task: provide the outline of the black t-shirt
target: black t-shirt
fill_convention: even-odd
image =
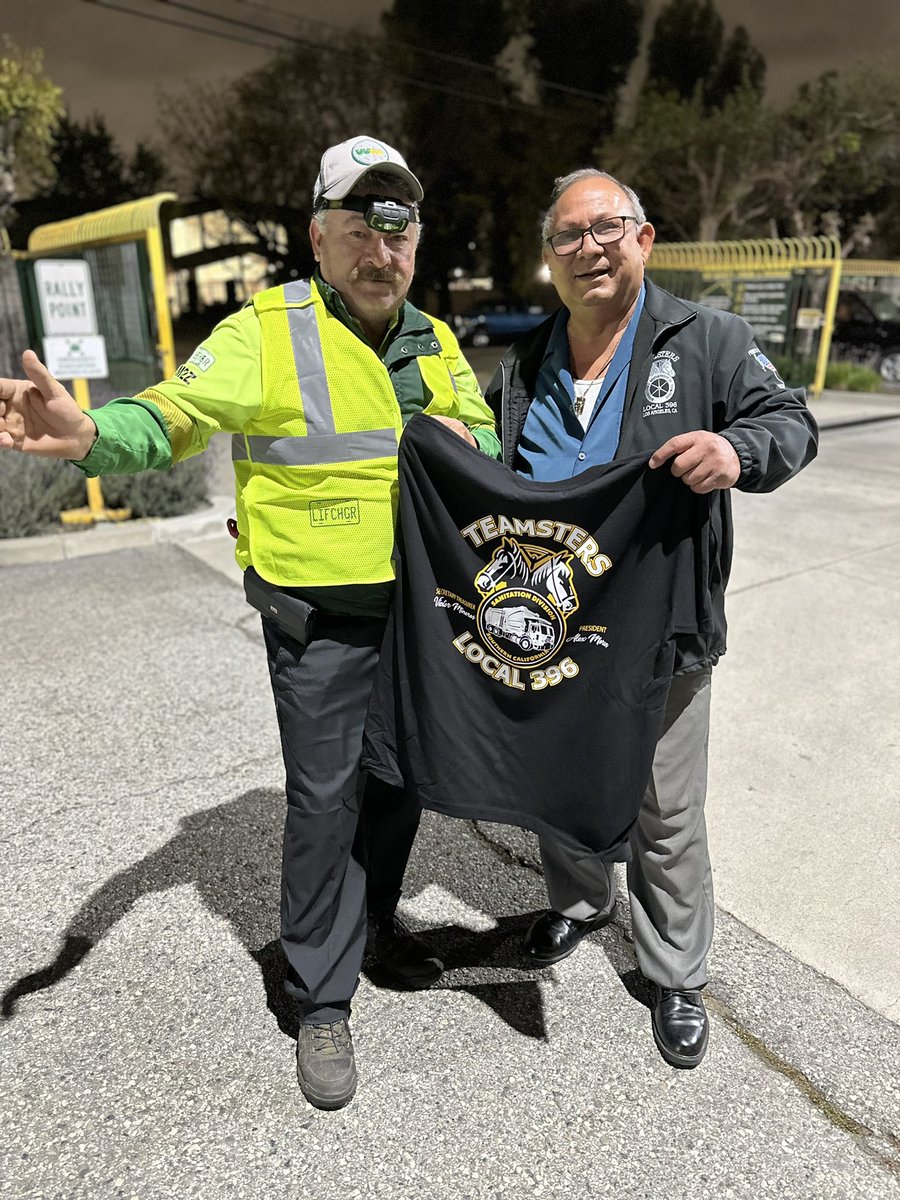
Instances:
[[[401,438],[396,600],[370,708],[363,765],[380,778],[405,785],[423,806],[448,815],[514,824],[553,836],[573,849],[619,861],[628,858],[627,838],[646,788],[670,682],[676,634],[697,632],[706,624],[707,498],[697,496],[666,467],[651,472],[645,456],[618,461],[557,483],[530,482],[480,453],[435,420],[414,416]]]

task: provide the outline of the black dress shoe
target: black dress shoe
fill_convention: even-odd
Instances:
[[[553,910],[547,910],[537,918],[527,933],[523,945],[524,956],[529,962],[541,966],[551,965],[567,957],[590,932],[601,928],[610,922],[615,914],[615,904],[609,913],[583,920],[566,917]]]
[[[443,963],[425,939],[414,933],[393,913],[369,915],[366,950],[375,957],[380,967],[395,985],[411,989],[425,988],[436,982],[443,974]]]
[[[671,1065],[682,1068],[695,1068],[704,1057],[707,1047],[709,1026],[707,1014],[699,991],[679,991],[658,987],[657,1001],[652,1014],[652,1027],[655,1040],[662,1057]]]

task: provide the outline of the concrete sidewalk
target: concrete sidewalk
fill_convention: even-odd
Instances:
[[[234,585],[174,545],[159,545],[96,558],[22,567],[0,573],[0,601],[7,618],[6,696],[13,698],[0,771],[4,800],[0,849],[0,984],[3,994],[0,1196],[16,1200],[76,1200],[295,1197],[299,1200],[523,1200],[532,1196],[584,1200],[695,1200],[697,1194],[734,1200],[877,1200],[899,1197],[900,1029],[720,909],[709,990],[711,1052],[696,1072],[673,1071],[657,1056],[650,1032],[648,1000],[629,945],[627,910],[559,967],[538,973],[524,968],[517,949],[533,913],[545,903],[531,839],[510,831],[427,816],[408,874],[404,914],[431,934],[449,969],[440,986],[426,993],[398,994],[365,977],[354,1003],[354,1028],[362,1082],[354,1104],[333,1115],[306,1106],[293,1078],[293,1017],[284,1004],[277,927],[279,840],[284,801],[276,732],[258,627]]]
[[[449,970],[429,993],[395,993],[366,976],[353,1006],[361,1089],[351,1107],[333,1115],[310,1110],[295,1086],[292,1058],[293,1018],[282,997],[277,931],[279,840],[284,801],[278,741],[257,618],[244,604],[218,513],[213,536],[19,566],[0,572],[5,629],[0,888],[3,1092],[0,1101],[0,1196],[24,1200],[301,1197],[305,1200],[525,1200],[696,1200],[885,1200],[900,1196],[900,1028],[897,1024],[898,840],[897,658],[900,653],[900,425],[893,420],[844,428],[847,400],[833,398],[818,463],[773,496],[735,496],[737,556],[729,595],[730,651],[716,672],[709,820],[718,906],[708,997],[712,1026],[710,1053],[696,1072],[675,1072],[658,1058],[649,1028],[648,994],[635,968],[627,910],[556,969],[528,971],[517,951],[531,914],[546,904],[533,838],[513,829],[425,817],[402,904],[410,921],[429,928]],[[867,418],[890,415],[879,402]]]

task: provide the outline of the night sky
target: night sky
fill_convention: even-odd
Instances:
[[[3,0],[1,30],[22,46],[42,46],[49,76],[61,87],[74,118],[83,119],[95,112],[102,114],[114,135],[128,148],[136,140],[157,138],[157,95],[162,91],[173,91],[192,80],[226,80],[266,61],[266,50],[163,24],[80,0]],[[824,71],[886,57],[893,49],[892,62],[900,45],[900,3],[896,0],[803,0],[718,0],[717,7],[728,29],[742,22],[767,62],[767,94],[775,103],[786,99],[797,84]],[[375,29],[383,4],[366,0],[330,0],[327,6],[302,0],[191,0],[192,4],[258,25],[273,24],[290,29],[289,18],[279,17],[276,10],[314,21],[326,20],[344,28],[360,26],[360,36]],[[203,23],[188,7],[147,0],[108,0],[115,5],[189,24]],[[573,56],[573,84],[577,84],[577,54]],[[259,37],[251,31],[231,30],[239,36]],[[593,52],[586,34],[583,53]],[[664,0],[653,0],[652,9],[658,10]],[[602,53],[602,42],[598,38],[596,53]]]

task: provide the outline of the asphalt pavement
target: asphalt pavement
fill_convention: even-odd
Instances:
[[[304,1200],[481,1200],[538,1196],[572,1200],[719,1200],[883,1200],[900,1195],[900,895],[897,856],[900,545],[900,400],[829,395],[815,404],[824,429],[819,461],[773,496],[735,496],[737,556],[729,594],[730,651],[715,673],[709,821],[718,907],[708,998],[712,1028],[709,1054],[697,1071],[674,1071],[658,1057],[649,1027],[649,994],[636,969],[626,909],[555,969],[527,970],[517,950],[532,915],[546,904],[533,837],[512,829],[425,816],[408,875],[403,914],[430,932],[449,969],[430,992],[401,993],[366,975],[355,998],[353,1024],[361,1081],[356,1101],[338,1114],[310,1109],[294,1082],[292,1013],[283,1000],[277,934],[279,843],[284,801],[277,734],[257,618],[244,604],[222,526],[229,499],[192,518],[32,539],[29,550],[0,542],[0,605],[4,614],[0,954],[0,1196],[24,1200],[298,1197]]]

